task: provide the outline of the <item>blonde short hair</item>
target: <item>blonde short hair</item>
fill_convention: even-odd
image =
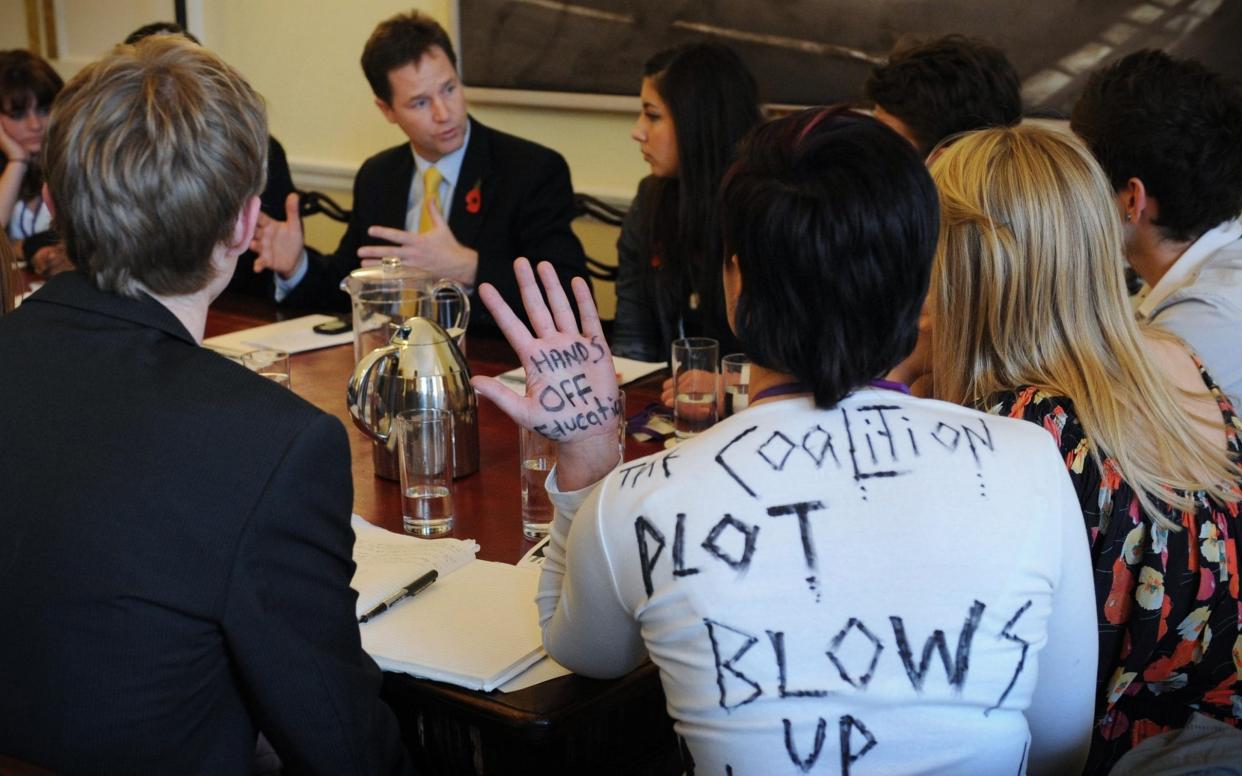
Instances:
[[[1179,527],[1161,516],[1155,502],[1160,499],[1182,509],[1194,508],[1188,492],[1205,491],[1222,502],[1237,502],[1238,467],[1195,433],[1170,381],[1151,364],[1125,292],[1122,235],[1112,187],[1089,151],[1072,135],[1043,127],[1023,126],[967,133],[943,150],[930,165],[941,203],[941,230],[928,299],[933,323],[934,394],[937,398],[985,408],[1002,393],[1029,384],[1071,400],[1097,460],[1112,457],[1152,518],[1170,528]]]
[[[116,48],[111,54],[87,66],[70,81],[53,105],[45,146],[46,178],[56,210],[55,225],[75,266],[87,272],[102,290],[135,297],[143,287],[160,295],[183,295],[203,289],[212,277],[211,255],[217,246],[232,238],[234,225],[246,201],[261,191],[265,183],[268,136],[262,99],[239,74],[211,52],[179,36],[159,35]]]

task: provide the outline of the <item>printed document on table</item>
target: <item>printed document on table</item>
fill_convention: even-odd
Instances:
[[[407,585],[430,570],[436,570],[439,576],[436,584],[441,584],[446,576],[475,560],[479,545],[472,540],[444,539],[423,539],[392,532],[368,522],[356,514],[350,521],[355,533],[355,543],[353,553],[356,569],[350,584],[358,594],[356,610],[359,617],[397,590]]]
[[[204,346],[229,355],[238,355],[258,349],[279,350],[294,354],[353,342],[353,334],[348,331],[338,334],[321,334],[312,330],[315,325],[335,320],[334,316],[316,314],[296,318],[214,337],[204,340]]]
[[[646,362],[614,356],[613,359],[618,379],[618,383],[623,386],[666,368],[667,364],[663,362]],[[518,367],[496,376],[499,380],[520,396],[525,394],[525,371],[523,367]]]

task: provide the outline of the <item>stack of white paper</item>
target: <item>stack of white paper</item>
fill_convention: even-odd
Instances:
[[[355,515],[355,574],[352,585],[358,592],[359,615],[432,568],[440,574],[435,584],[360,627],[363,647],[383,669],[447,682],[475,690],[492,691],[544,657],[535,599],[539,570],[476,560],[477,543],[451,539],[427,540],[395,534],[367,524]]]
[[[356,606],[358,616],[367,611],[397,590],[409,584],[418,577],[433,569],[438,572],[439,578],[435,584],[441,584],[447,575],[474,561],[479,547],[473,540],[441,539],[423,539],[394,533],[369,523],[358,515],[353,515],[351,523],[355,533],[353,557],[357,568],[350,584],[359,594]]]

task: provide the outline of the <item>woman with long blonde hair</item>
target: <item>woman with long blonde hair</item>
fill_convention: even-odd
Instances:
[[[1242,633],[1239,629],[1239,499],[1242,495],[1238,434],[1242,427],[1232,407],[1184,344],[1168,333],[1136,324],[1125,293],[1121,231],[1109,182],[1088,151],[1072,136],[1044,127],[1024,126],[971,133],[944,149],[930,166],[941,199],[941,232],[928,300],[931,318],[935,397],[1042,424],[1058,443],[1079,496],[1092,545],[1100,631],[1097,715],[1088,772],[1105,772],[1126,751],[1146,736],[1182,726],[1196,709],[1237,726],[1242,699]]]

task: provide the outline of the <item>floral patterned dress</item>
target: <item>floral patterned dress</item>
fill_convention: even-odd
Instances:
[[[1069,400],[1028,386],[1003,396],[992,412],[1038,423],[1052,434],[1062,452],[1078,495],[1090,537],[1096,589],[1099,642],[1095,728],[1086,773],[1105,773],[1122,755],[1146,737],[1183,726],[1194,710],[1242,728],[1242,600],[1239,593],[1239,556],[1242,549],[1242,524],[1237,503],[1224,508],[1200,494],[1194,512],[1183,512],[1163,504],[1164,515],[1184,529],[1172,532],[1143,517],[1139,501],[1111,458],[1104,454],[1102,471],[1089,455],[1090,445]],[[1235,459],[1241,451],[1242,424],[1226,397],[1199,367],[1224,416],[1228,446]]]

